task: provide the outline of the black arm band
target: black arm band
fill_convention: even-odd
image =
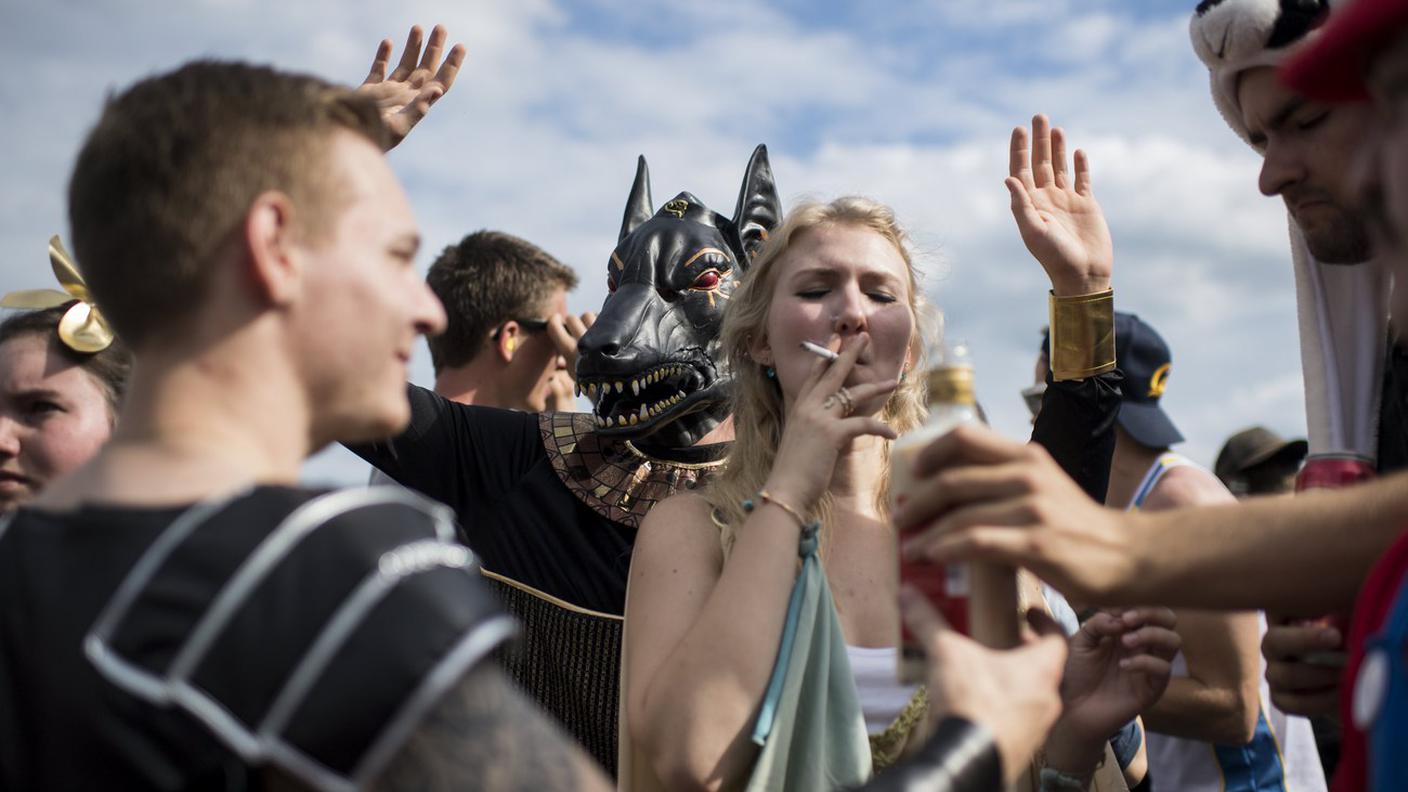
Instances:
[[[934,792],[997,792],[1004,788],[1000,756],[989,730],[960,717],[946,717],[937,726],[933,735],[915,754],[865,785],[862,789],[871,792],[912,792],[919,789]]]

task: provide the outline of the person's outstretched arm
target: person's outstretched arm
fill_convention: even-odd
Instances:
[[[1293,498],[1255,499],[1241,503],[1146,514],[1118,512],[1100,507],[1080,491],[1041,448],[1010,441],[981,427],[963,427],[935,441],[917,456],[916,472],[929,483],[894,517],[899,531],[928,527],[901,550],[908,556],[939,561],[986,560],[1026,567],[1068,595],[1113,604],[1156,602],[1178,607],[1238,610],[1261,608],[1297,613],[1319,613],[1349,607],[1374,561],[1408,525],[1408,471],[1342,490],[1308,492]]]

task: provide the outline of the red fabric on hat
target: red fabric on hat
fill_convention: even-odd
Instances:
[[[1332,786],[1332,792],[1363,792],[1367,784],[1367,758],[1365,733],[1354,726],[1352,711],[1354,687],[1364,656],[1364,647],[1368,638],[1379,631],[1408,575],[1408,530],[1405,530],[1374,566],[1364,584],[1355,605],[1350,632],[1347,638],[1348,660],[1341,680],[1340,697],[1340,713],[1342,728],[1342,739],[1339,765]]]
[[[1315,38],[1281,66],[1280,75],[1284,82],[1299,93],[1315,99],[1338,102],[1363,101],[1369,98],[1363,78],[1374,57],[1408,31],[1408,0],[1356,0],[1334,12]]]

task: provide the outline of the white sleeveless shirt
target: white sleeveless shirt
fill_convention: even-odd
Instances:
[[[1151,778],[1156,789],[1189,792],[1324,792],[1327,787],[1310,722],[1304,717],[1287,715],[1271,704],[1269,688],[1264,677],[1265,663],[1262,659],[1260,673],[1260,710],[1254,739],[1246,746],[1225,746],[1146,731],[1146,744]],[[1200,467],[1180,454],[1168,453],[1161,456],[1148,471],[1128,506],[1129,511],[1138,510],[1166,472],[1176,466]],[[1187,677],[1188,671],[1183,653],[1179,651],[1173,662],[1173,677]],[[1266,622],[1263,614],[1259,614],[1260,635],[1266,634]]]

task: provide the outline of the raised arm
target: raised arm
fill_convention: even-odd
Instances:
[[[1047,273],[1055,299],[1100,293],[1110,289],[1113,260],[1112,240],[1100,206],[1093,195],[1088,157],[1079,149],[1074,154],[1074,177],[1068,172],[1065,133],[1059,128],[1052,128],[1044,114],[1033,117],[1030,144],[1026,128],[1018,127],[1012,132],[1009,156],[1009,176],[1004,182],[1011,196],[1011,210],[1023,243]],[[1108,484],[1110,464],[1115,444],[1115,426],[1121,401],[1119,372],[1115,371],[1081,379],[1056,379],[1048,374],[1042,408],[1033,426],[1032,440],[1046,448],[1059,465],[1094,499],[1103,502]]]
[[[356,92],[376,101],[389,134],[387,150],[397,146],[452,86],[464,59],[465,49],[462,44],[455,44],[446,55],[444,51],[447,35],[445,26],[436,24],[422,52],[424,32],[420,26],[411,27],[402,56],[395,69],[388,75],[387,70],[393,51],[393,41],[385,39],[379,43],[367,76]]]

